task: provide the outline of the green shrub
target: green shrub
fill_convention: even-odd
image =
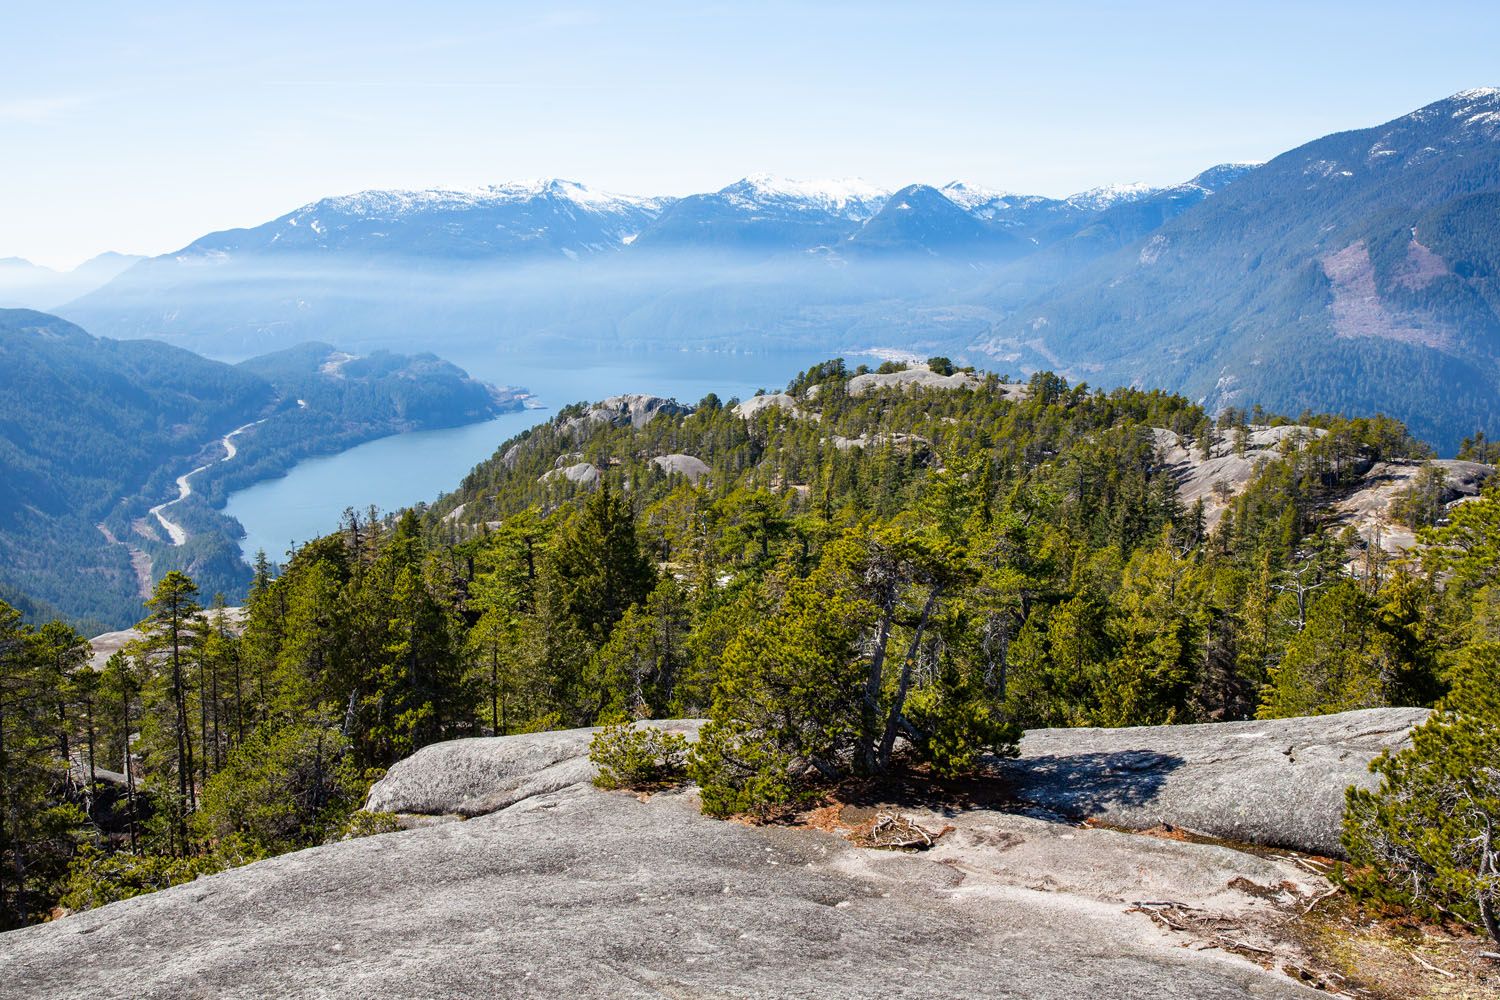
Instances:
[[[595,734],[590,743],[589,758],[600,770],[594,781],[598,787],[608,789],[628,788],[637,789],[658,788],[680,783],[685,774],[687,743],[685,736],[652,727],[635,727],[627,723],[619,723],[605,727]]]
[[[395,813],[363,810],[357,810],[350,815],[344,826],[340,839],[347,840],[400,831],[400,826]]]
[[[766,818],[801,804],[815,795],[805,784],[796,780],[798,771],[794,757],[777,746],[773,739],[711,722],[704,727],[692,749],[688,767],[689,776],[699,784],[702,810],[709,816],[722,817],[745,813]]]
[[[357,809],[364,786],[352,762],[348,742],[338,730],[305,722],[258,729],[231,753],[224,769],[212,777],[203,790],[199,812],[192,818],[198,835],[213,842],[239,834],[270,854],[318,845],[338,835],[350,813]]]
[[[69,910],[81,911],[193,881],[200,876],[213,874],[263,858],[265,853],[241,838],[235,837],[221,842],[212,853],[179,858],[167,855],[122,852],[107,853],[92,845],[82,846],[69,867],[60,905]]]
[[[1349,789],[1342,839],[1353,867],[1347,883],[1361,896],[1410,907],[1433,916],[1451,915],[1485,930],[1500,944],[1500,642],[1473,645],[1462,654],[1452,693],[1428,721],[1413,731],[1411,746],[1394,754],[1387,752],[1373,762],[1370,769],[1382,776],[1381,786],[1374,791]]]
[[[1016,757],[1021,732],[1019,727],[1006,719],[977,686],[949,671],[938,684],[913,692],[907,702],[906,713],[920,738],[913,748],[940,777],[957,777],[976,772],[989,757]]]

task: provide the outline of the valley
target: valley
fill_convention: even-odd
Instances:
[[[526,393],[482,383],[433,355],[341,354],[336,368],[325,364],[336,352],[329,345],[309,344],[231,365],[152,341],[114,341],[97,337],[55,316],[27,310],[0,310],[0,426],[9,427],[0,446],[0,587],[61,611],[90,630],[122,627],[139,619],[142,596],[173,568],[192,571],[213,591],[240,600],[251,575],[237,544],[243,529],[220,512],[232,491],[281,475],[303,458],[342,451],[375,438],[417,430],[469,425],[524,408]],[[78,588],[79,573],[93,584]]]
[[[176,498],[150,508],[148,512],[150,516],[154,517],[167,533],[173,545],[182,546],[187,540],[187,533],[182,527],[166,517],[163,511],[188,499],[192,495],[191,478],[199,473],[206,471],[217,463],[231,461],[238,452],[234,438],[270,418],[263,418],[243,425],[225,435],[220,441],[225,452],[223,456],[180,476],[176,480],[178,494]]]

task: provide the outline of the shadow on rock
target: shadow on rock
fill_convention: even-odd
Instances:
[[[1095,752],[1041,756],[1006,762],[1005,767],[1012,794],[1018,799],[1042,803],[1049,809],[1080,819],[1115,810],[1148,806],[1161,794],[1169,776],[1187,762],[1180,756],[1149,750],[1121,750],[1112,752]]]

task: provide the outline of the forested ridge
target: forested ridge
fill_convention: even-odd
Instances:
[[[95,337],[57,317],[26,310],[0,310],[0,565],[0,593],[26,594],[15,602],[36,623],[57,612],[90,632],[125,626],[140,612],[140,565],[156,580],[173,568],[191,572],[205,586],[240,598],[250,578],[238,548],[241,527],[218,512],[230,491],[283,473],[300,458],[343,449],[385,433],[468,423],[522,405],[515,393],[500,394],[432,355],[409,357],[380,352],[361,358],[338,354],[329,345],[311,344],[232,366],[154,341],[117,341]],[[235,461],[212,466],[192,479],[194,496],[172,507],[171,516],[189,535],[186,545],[174,546],[147,509],[177,495],[176,476],[224,456],[221,436],[246,425]],[[341,359],[333,371],[322,370],[329,357]]]
[[[1388,418],[1299,417],[1324,434],[1293,434],[1216,519],[1179,499],[1175,478],[1159,461],[1153,428],[1171,430],[1199,449],[1240,447],[1250,415],[1229,411],[1215,420],[1181,396],[1127,389],[1101,393],[1040,372],[1019,392],[995,375],[975,377],[975,388],[851,390],[851,373],[837,360],[800,373],[771,405],[743,408],[710,396],[693,406],[573,407],[506,444],[430,510],[347,512],[340,529],[297,550],[277,575],[262,558],[239,627],[208,611],[190,578],[174,572],[157,585],[141,643],[91,671],[81,638],[63,627],[4,623],[0,779],[6,780],[0,904],[10,925],[40,918],[54,905],[85,908],[256,857],[392,827],[393,818],[358,811],[366,787],[390,764],[437,740],[667,717],[709,718],[689,763],[707,812],[777,816],[846,777],[914,768],[938,775],[973,774],[1013,750],[1020,726],[1140,725],[1316,714],[1388,704],[1466,704],[1500,639],[1500,490],[1449,508],[1419,504],[1423,547],[1396,559],[1340,527],[1330,508],[1376,461],[1423,457],[1428,450]]]

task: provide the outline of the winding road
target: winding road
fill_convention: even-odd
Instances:
[[[178,496],[174,499],[152,507],[150,512],[165,530],[174,546],[181,546],[186,542],[188,535],[182,527],[166,517],[164,512],[170,507],[183,501],[192,494],[190,479],[197,474],[217,464],[233,459],[238,452],[233,440],[236,436],[266,421],[267,417],[242,425],[227,434],[220,440],[226,452],[224,457],[198,467],[177,478]]]

